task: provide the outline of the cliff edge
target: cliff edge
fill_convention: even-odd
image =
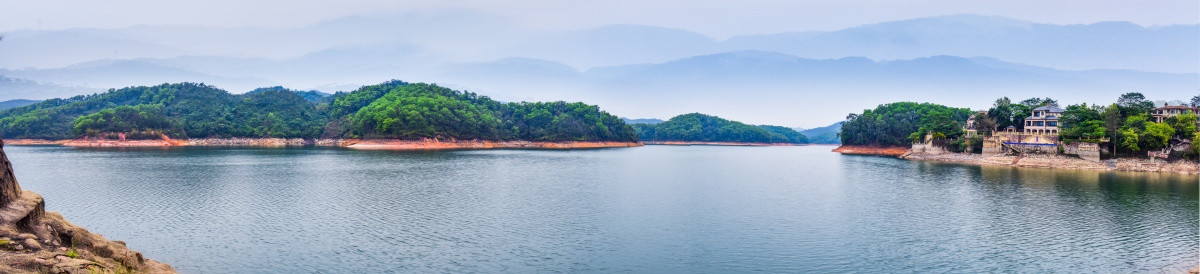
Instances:
[[[0,139],[0,273],[175,273],[169,265],[144,258],[141,253],[128,249],[122,241],[108,241],[100,235],[88,231],[67,221],[58,213],[45,211],[45,205],[41,195],[30,191],[23,191],[15,178],[11,164],[3,150],[4,141]]]

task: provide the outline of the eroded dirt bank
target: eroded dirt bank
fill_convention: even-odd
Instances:
[[[886,147],[864,146],[858,146],[842,145],[832,151],[844,154],[859,155],[873,155],[884,156],[899,157],[909,152],[909,147]]]

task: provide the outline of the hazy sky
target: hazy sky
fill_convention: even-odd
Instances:
[[[135,0],[0,0],[0,31],[20,29],[109,28],[146,24],[151,25],[171,24],[217,26],[254,26],[274,28],[292,28],[324,20],[351,15],[434,9],[469,9],[506,16],[520,24],[536,27],[577,29],[615,23],[652,25],[687,29],[720,38],[741,34],[754,34],[804,30],[833,30],[867,23],[960,13],[1003,16],[1037,22],[1060,24],[1092,23],[1102,21],[1129,21],[1143,25],[1200,24],[1200,1],[1190,0],[1142,1],[1114,0],[1091,1],[1047,0],[972,1],[954,0],[900,1],[874,0],[820,1],[769,0],[720,1],[657,1],[637,0],[581,1],[533,0],[485,1],[392,1],[378,0],[356,1],[301,1],[279,0],[251,1],[228,0],[188,1]]]
[[[721,44],[688,34],[627,26],[589,36],[554,36],[564,30],[581,30],[619,23],[685,29],[721,40],[732,36],[800,31],[831,31],[873,23],[958,14],[997,16],[1048,24],[1088,24],[1105,21],[1126,21],[1145,26],[1200,24],[1200,0],[1128,1],[1011,0],[1007,1],[946,0],[885,1],[881,0],[806,1],[784,0],[704,1],[611,0],[590,2],[538,0],[479,1],[444,0],[392,1],[375,0],[355,1],[216,0],[196,1],[126,0],[0,0],[0,33],[26,29],[58,30],[73,28],[111,29],[139,25],[168,25],[173,27],[113,30],[12,32],[0,48],[0,69],[14,69],[5,75],[67,86],[84,86],[96,89],[179,81],[219,82],[235,93],[261,86],[278,85],[300,89],[347,90],[392,79],[443,83],[507,100],[578,100],[600,105],[620,116],[667,118],[680,113],[699,111],[748,122],[810,127],[823,126],[880,103],[911,100],[984,108],[995,98],[1008,95],[1016,99],[1051,95],[1067,104],[1117,97],[1118,92],[1143,91],[1153,99],[1188,99],[1197,91],[1192,85],[1129,80],[1131,86],[1105,84],[1106,95],[1076,84],[1011,86],[982,84],[874,86],[822,86],[803,81],[757,87],[755,96],[738,95],[752,76],[699,87],[710,88],[702,94],[681,71],[697,71],[704,80],[738,72],[721,66],[754,68],[781,60],[712,62],[698,70],[663,69],[660,79],[622,87],[609,84],[626,82],[577,71],[602,66],[655,63],[728,51],[752,50],[765,43]],[[819,59],[878,55],[877,60],[907,59],[946,54],[966,57],[983,56],[1067,70],[1098,69],[1137,69],[1190,75],[1151,75],[1165,80],[1196,76],[1192,67],[1098,49],[1068,51],[1073,54],[1118,56],[1148,62],[1107,62],[1114,59],[1035,54],[1048,51],[1005,47],[976,50],[955,48],[955,40],[928,39],[932,44],[914,48],[850,39],[841,41],[843,47],[862,50],[848,53],[814,46],[790,55]],[[1103,30],[1067,40],[1131,41],[1135,44],[1107,43],[1114,50],[1140,50],[1172,61],[1193,59],[1196,39],[1175,29],[1154,40],[1110,39]],[[301,28],[323,21],[357,15],[385,19],[354,25],[325,24],[349,29],[335,31],[337,39],[312,39],[313,35],[331,35],[318,28]],[[97,59],[95,65],[115,63],[112,69],[60,68]],[[0,99],[50,97],[7,91]],[[172,26],[253,27],[269,29],[176,28]],[[655,34],[652,39],[628,39],[622,34]],[[543,60],[492,61],[509,57],[529,57]],[[92,92],[65,89],[56,97]],[[113,60],[159,58],[143,62],[109,62]],[[864,98],[850,103],[829,104],[849,98]],[[993,88],[980,97],[980,86]],[[1120,27],[1124,24],[1107,24],[1093,27]]]

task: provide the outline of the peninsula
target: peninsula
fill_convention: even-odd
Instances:
[[[1200,174],[1200,138],[1196,113],[1200,111],[1200,96],[1192,98],[1191,104],[1157,105],[1138,93],[1127,93],[1118,98],[1117,103],[1106,105],[1078,104],[1060,108],[1057,101],[1049,98],[1033,98],[1016,103],[1006,98],[999,98],[991,109],[977,111],[926,103],[903,102],[886,104],[847,117],[840,134],[843,145],[833,151],[845,154],[880,155],[916,160],[950,162],[985,165],[1116,171],[1137,171]]]

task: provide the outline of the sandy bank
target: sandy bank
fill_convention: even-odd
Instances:
[[[858,146],[842,145],[832,151],[844,154],[859,155],[873,155],[897,157],[901,156],[909,152],[909,147],[886,147],[864,146]]]
[[[342,146],[353,149],[368,150],[443,150],[466,149],[575,149],[598,148],[629,147],[641,146],[644,144],[637,142],[580,141],[547,142],[533,141],[499,141],[477,140],[436,140],[432,139],[416,140],[402,140],[370,139],[368,140],[350,140],[344,141]]]
[[[740,142],[714,142],[692,141],[647,141],[643,144],[650,145],[701,145],[724,146],[801,146],[806,144],[784,143],[762,143]]]

